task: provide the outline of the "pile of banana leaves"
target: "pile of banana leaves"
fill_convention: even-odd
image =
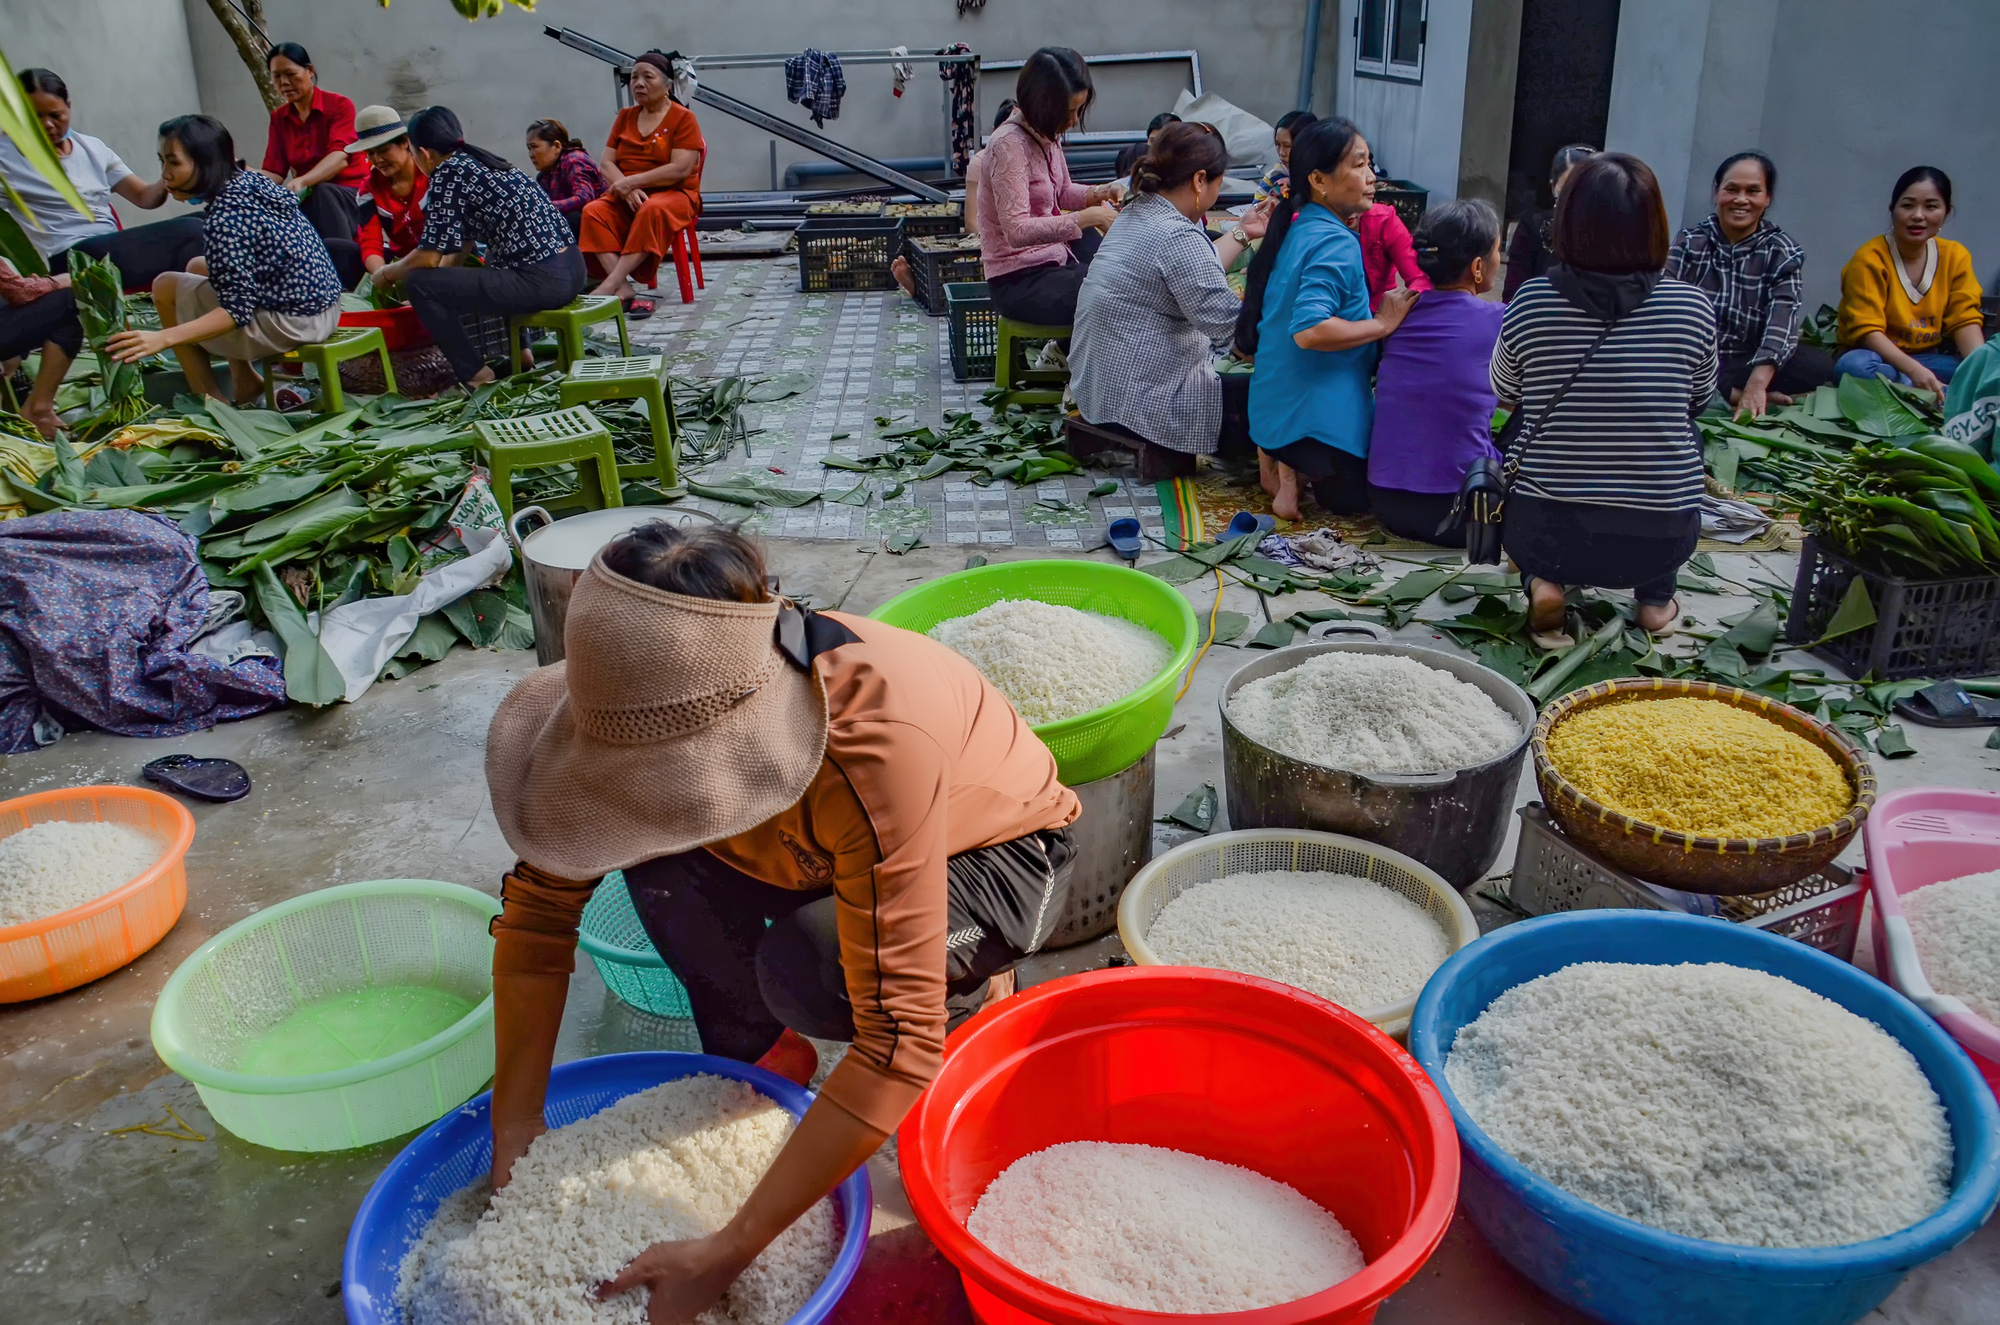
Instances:
[[[878,432],[879,440],[894,443],[889,449],[858,458],[830,455],[821,460],[826,467],[911,481],[934,478],[953,471],[970,471],[972,483],[983,486],[1007,479],[1024,486],[1056,476],[1082,472],[1085,467],[1060,446],[1062,415],[1057,410],[1013,407],[995,413],[987,423],[966,410],[945,411],[943,431],[923,425]],[[878,417],[877,428],[887,428],[891,420]]]
[[[1838,387],[1826,386],[1759,419],[1737,418],[1726,408],[1715,409],[1697,420],[1704,438],[1706,469],[1718,484],[1762,505],[1796,512],[1822,487],[1821,474],[1856,446],[1935,435],[1943,419],[1938,402],[1926,394],[1881,379],[1844,377]]]
[[[85,414],[69,423],[74,439],[85,441],[138,420],[148,412],[140,365],[116,363],[105,350],[107,340],[130,326],[120,271],[109,259],[93,259],[72,248],[69,254],[71,289],[89,348],[96,354],[100,367],[100,380],[89,388]]]
[[[1859,565],[1887,573],[1932,578],[2000,574],[2000,476],[1973,447],[1938,436],[1911,439],[1901,446],[1885,442],[1859,445],[1821,470],[1811,484],[1802,514],[1805,525]]]

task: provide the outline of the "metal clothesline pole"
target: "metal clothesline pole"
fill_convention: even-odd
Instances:
[[[918,64],[977,63],[980,57],[974,53],[940,55],[914,48],[901,55],[889,49],[823,52],[839,59],[845,64],[872,65],[901,63]],[[757,53],[714,55],[693,55],[685,57],[698,69],[781,67],[799,53]]]

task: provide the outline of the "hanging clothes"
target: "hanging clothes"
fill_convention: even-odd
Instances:
[[[786,59],[785,70],[788,101],[804,106],[810,112],[816,127],[823,127],[826,120],[837,118],[846,88],[844,73],[837,56],[809,47],[804,53]]]
[[[940,77],[948,86],[951,104],[950,144],[953,174],[963,178],[970,158],[980,148],[976,112],[977,62],[940,63]],[[971,54],[971,48],[962,42],[937,50],[938,55]]]
[[[892,76],[893,80],[892,95],[901,99],[908,84],[913,78],[915,74],[914,66],[907,61],[899,59],[892,67]],[[907,56],[909,52],[906,46],[897,46],[890,49],[890,54],[896,56]]]
[[[211,594],[193,539],[165,517],[122,510],[53,512],[0,523],[0,753],[20,753],[48,744],[70,729],[95,728],[125,736],[174,737],[282,706],[286,700],[282,672],[269,660],[247,658],[231,664],[189,649],[208,621]]]

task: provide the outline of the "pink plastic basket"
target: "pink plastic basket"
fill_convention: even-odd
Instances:
[[[1894,793],[1881,799],[1863,828],[1873,909],[1873,937],[1878,966],[1900,992],[1926,1010],[1967,1050],[1990,1087],[2000,1096],[2000,1029],[1953,997],[1935,992],[1923,971],[1899,897],[1933,883],[2000,868],[2000,793],[1928,786]]]

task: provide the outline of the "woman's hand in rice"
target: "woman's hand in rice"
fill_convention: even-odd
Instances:
[[[617,1276],[598,1287],[595,1294],[600,1302],[644,1285],[650,1292],[647,1321],[652,1325],[686,1325],[715,1304],[753,1258],[741,1257],[719,1234],[703,1238],[655,1243],[629,1262]]]

